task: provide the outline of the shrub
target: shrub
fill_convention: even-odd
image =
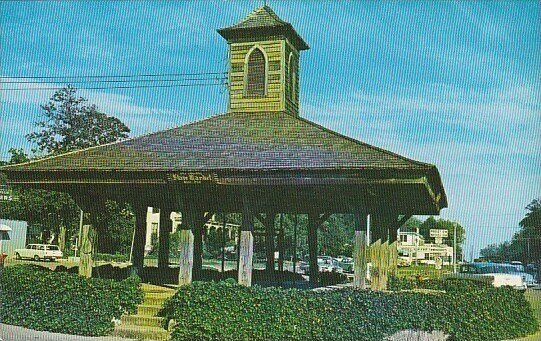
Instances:
[[[138,303],[142,301],[142,294],[138,277],[132,277],[120,282],[102,279],[88,279],[66,272],[54,272],[42,267],[26,265],[17,265],[4,269],[3,275],[0,279],[0,322],[8,324],[17,325],[33,329],[82,335],[104,335],[113,328],[113,319],[118,318],[125,312],[134,312]]]
[[[531,310],[522,293],[506,288],[494,288],[483,284],[464,281],[427,283],[434,289],[441,290],[424,293],[416,292],[376,292],[352,289],[319,292],[277,288],[245,287],[229,281],[214,283],[196,282],[189,286],[181,287],[173,297],[167,301],[160,315],[177,321],[171,340],[379,340],[398,331],[408,329],[430,331],[439,330],[452,335],[457,340],[498,340],[526,335],[535,331],[537,326]]]
[[[108,254],[99,253],[95,254],[94,259],[95,261],[114,262],[128,262],[129,260],[129,256],[124,254]]]
[[[348,278],[346,274],[333,272],[321,272],[319,275],[319,284],[322,286],[329,286],[333,285],[346,283],[348,282]]]

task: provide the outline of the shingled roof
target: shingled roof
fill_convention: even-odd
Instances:
[[[230,39],[246,37],[251,37],[255,35],[261,36],[261,32],[267,35],[282,34],[289,37],[292,42],[296,45],[299,50],[305,50],[310,48],[305,41],[300,37],[291,24],[279,18],[277,14],[268,6],[264,5],[250,13],[245,19],[238,23],[229,27],[223,28],[218,30],[218,33],[226,39]]]
[[[242,170],[281,170],[380,169],[429,170],[436,166],[409,159],[399,155],[341,135],[305,119],[282,113],[226,113],[175,128],[111,144],[95,147],[8,167],[2,170],[11,171],[21,170],[30,171],[97,171],[101,170],[138,171],[205,171],[231,169]]]

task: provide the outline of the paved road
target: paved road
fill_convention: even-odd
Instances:
[[[88,337],[62,334],[39,331],[36,331],[20,327],[2,324],[0,324],[0,341],[133,341],[133,340],[111,337]]]

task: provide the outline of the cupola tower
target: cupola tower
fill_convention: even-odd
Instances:
[[[270,7],[266,5],[255,10],[239,23],[229,27],[219,29],[218,33],[227,40],[229,47],[229,99],[228,108],[229,112],[284,112],[297,116],[299,112],[299,63],[300,51],[310,49],[306,43],[294,29],[291,24],[280,19]]]

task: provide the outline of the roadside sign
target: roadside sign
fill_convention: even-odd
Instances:
[[[435,238],[447,238],[448,236],[448,230],[444,229],[430,229],[430,237]]]

